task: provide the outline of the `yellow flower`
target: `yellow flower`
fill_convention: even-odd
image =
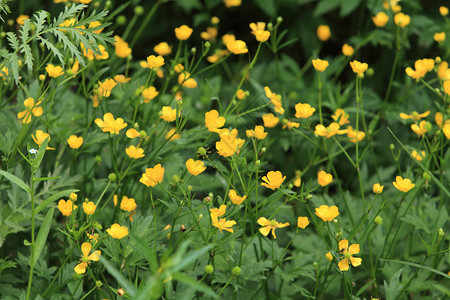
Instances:
[[[175,29],[175,34],[178,40],[187,40],[191,35],[193,31],[194,30],[186,25],[183,25]]]
[[[155,46],[154,47],[153,49],[158,55],[163,56],[171,54],[172,50],[172,47],[167,44],[169,43],[165,42],[161,42]]]
[[[327,173],[323,170],[319,172],[317,176],[318,176],[318,181],[319,185],[323,187],[323,186],[327,186],[329,184],[333,181],[333,177],[332,174]]]
[[[144,88],[142,91],[142,95],[144,98],[144,102],[146,103],[150,102],[150,100],[154,99],[159,93],[154,86],[149,86],[151,87]]]
[[[266,24],[263,22],[259,22],[255,23],[252,23],[248,26],[252,29],[251,33],[255,36],[257,41],[262,42],[263,42],[267,41],[270,36],[270,32],[265,30],[265,28]]]
[[[222,41],[225,46],[229,43],[234,42],[236,40],[235,35],[231,34],[226,34],[222,36]]]
[[[309,217],[298,217],[297,224],[298,227],[302,229],[304,229],[308,226],[310,222],[308,218]]]
[[[231,131],[228,129],[222,129],[219,133],[220,141],[216,142],[216,148],[218,152],[218,154],[224,157],[228,157],[232,155],[237,152],[237,154],[244,143],[246,141],[237,137],[238,133],[237,129],[232,129]]]
[[[19,15],[19,16],[16,20],[17,24],[20,25],[24,25],[24,21],[27,19],[29,19],[29,16],[27,15]]]
[[[90,49],[86,48],[83,43],[80,43],[80,46],[83,52],[83,55],[89,59],[90,61],[94,59],[94,58],[98,60],[104,60],[109,58],[109,55],[104,46],[100,44],[99,46],[98,44],[98,52],[99,50],[100,54],[95,53]]]
[[[88,27],[89,29],[92,28],[100,27],[102,24],[100,22],[96,21],[92,22],[90,22]],[[81,3],[86,4],[92,1],[93,0],[80,0]],[[104,28],[99,29],[92,32],[96,33],[97,33],[97,34],[102,32]]]
[[[311,105],[306,103],[297,103],[295,106],[296,113],[295,116],[297,118],[308,118],[312,116],[315,111],[315,108],[311,107]]]
[[[148,187],[153,187],[162,182],[164,175],[164,171],[165,171],[164,167],[161,166],[161,164],[157,164],[152,168],[146,168],[146,172],[142,174],[142,176],[140,180],[140,182],[144,184]]]
[[[42,107],[38,107],[41,103],[43,101],[38,101],[36,104],[34,100],[32,97],[25,99],[24,103],[23,103],[26,108],[25,110],[18,113],[17,116],[18,120],[22,120],[22,124],[27,124],[31,122],[31,115],[33,115],[37,117],[41,116],[43,114],[43,110]]]
[[[296,175],[293,181],[293,185],[296,187],[300,187],[301,185],[301,176],[300,171],[296,171]]]
[[[75,149],[77,149],[81,147],[83,143],[83,137],[77,137],[76,135],[72,135],[67,139],[67,143],[68,143],[70,148]]]
[[[373,193],[378,194],[382,193],[383,191],[384,186],[379,183],[375,183],[373,186]]]
[[[263,176],[262,179],[264,182],[261,183],[261,185],[271,189],[274,190],[278,188],[279,188],[286,178],[286,177],[285,175],[284,177],[280,171],[269,171],[266,176]]]
[[[268,128],[272,128],[276,126],[279,122],[279,118],[274,116],[272,113],[267,113],[269,114],[264,114],[262,117],[264,125],[264,127]]]
[[[232,233],[234,232],[232,228],[231,227],[237,223],[233,220],[229,220],[228,222],[225,218],[218,220],[218,215],[214,212],[213,212],[209,215],[211,216],[212,224],[212,225],[216,227],[222,232],[223,229]]]
[[[327,252],[325,256],[328,261],[332,261],[333,259],[333,255],[329,252]]]
[[[72,192],[69,196],[69,199],[75,202],[77,199],[77,194]]]
[[[112,237],[117,239],[121,239],[129,234],[128,228],[124,226],[119,225],[118,223],[114,223],[111,227],[106,230],[108,234]]]
[[[349,120],[349,116],[343,109],[339,108],[338,108],[332,116],[332,119],[337,122],[340,126],[344,125],[351,122]]]
[[[195,79],[194,78],[190,78],[190,73],[186,72],[182,72],[184,73],[180,73],[178,77],[178,83],[187,88],[196,88],[198,85]]]
[[[397,181],[393,182],[394,187],[398,189],[399,191],[407,193],[410,190],[416,185],[412,183],[411,184],[411,180],[406,178],[404,179],[400,176],[396,176],[396,180]]]
[[[347,130],[339,130],[340,126],[338,123],[334,122],[327,127],[321,124],[316,125],[314,133],[320,136],[324,136],[328,138],[329,138],[337,134],[343,134],[347,133]]]
[[[439,43],[440,42],[441,42],[445,41],[446,35],[446,33],[444,32],[437,32],[439,33],[435,33],[433,37],[435,41]]]
[[[269,220],[264,217],[260,217],[257,221],[258,224],[262,226],[264,226],[259,229],[260,233],[266,236],[272,231],[272,236],[273,234],[274,239],[276,239],[275,229],[277,228],[281,228],[286,227],[290,225],[289,222],[284,223],[280,223],[275,220]]]
[[[450,139],[450,123],[448,123],[446,122],[442,129],[442,130],[444,133],[447,139]]]
[[[233,40],[235,41],[231,41],[226,44],[228,50],[232,53],[237,55],[240,54],[244,54],[248,52],[248,50],[245,42],[241,40]]]
[[[330,207],[326,205],[321,205],[320,207],[315,209],[315,214],[324,221],[328,221],[330,222],[334,220],[339,214],[338,207],[336,206],[332,206]]]
[[[161,112],[161,116],[160,118],[167,122],[172,122],[176,120],[176,117],[177,109],[173,109],[169,106],[163,106]]]
[[[246,133],[247,137],[254,137],[260,140],[264,139],[267,135],[267,132],[264,132],[264,126],[258,125],[256,125],[254,130],[246,130]]]
[[[342,47],[342,52],[344,56],[352,56],[354,52],[354,48],[351,46],[347,44],[344,44]]]
[[[137,148],[134,146],[128,146],[130,147],[126,148],[126,153],[130,158],[137,159],[141,158],[145,156],[143,148]]]
[[[220,116],[219,118],[219,114],[216,110],[212,110],[210,111],[205,113],[205,125],[208,129],[209,131],[218,133],[221,129],[219,128],[223,127],[226,121],[224,117]]]
[[[212,41],[214,40],[218,33],[218,32],[217,28],[213,27],[207,27],[206,31],[200,33],[201,38],[208,41]]]
[[[75,265],[74,271],[78,274],[84,274],[86,271],[87,266],[90,261],[98,261],[102,251],[98,250],[95,251],[91,254],[89,254],[92,248],[91,244],[87,242],[84,242],[81,246],[82,255],[81,256],[81,263],[76,266]]]
[[[401,12],[394,15],[394,21],[396,25],[402,28],[403,28],[410,24],[410,16],[402,13]]]
[[[176,128],[171,128],[166,135],[165,138],[166,139],[170,141],[180,139],[181,135],[178,133],[176,133]]]
[[[423,58],[425,59],[420,59],[415,61],[415,70],[409,67],[406,68],[405,71],[407,75],[414,79],[419,79],[425,76],[426,73],[432,71],[434,68],[434,61],[433,59],[429,59]]]
[[[51,139],[49,134],[44,132],[41,130],[36,130],[35,135],[32,134],[32,137],[36,144],[38,144],[40,148],[41,144],[46,140],[47,136],[50,142],[50,138]],[[55,148],[52,148],[47,146],[46,150],[55,150]]]
[[[243,100],[247,97],[247,93],[244,90],[240,89],[239,89],[236,94],[236,96],[239,100]]]
[[[422,161],[425,156],[425,151],[421,151],[420,154],[415,150],[414,149],[411,153],[411,157],[412,157],[417,160],[420,161]]]
[[[373,23],[378,27],[384,27],[387,23],[389,19],[389,16],[384,12],[380,12],[373,16],[372,19]]]
[[[225,4],[225,5],[227,8],[240,6],[242,1],[243,0],[223,0]]]
[[[115,55],[121,58],[125,58],[129,56],[132,52],[132,49],[130,48],[128,43],[123,40],[120,36],[115,36]]]
[[[103,117],[103,120],[99,118],[98,117],[95,121],[96,125],[101,128],[103,132],[108,132],[112,134],[119,134],[120,130],[121,130],[127,126],[127,123],[124,123],[124,120],[121,118],[114,119],[114,116],[110,113],[105,113]]]
[[[289,121],[286,119],[284,119],[283,122],[284,125],[283,125],[282,129],[288,128],[290,130],[293,128],[298,128],[300,124],[296,122],[290,121]]]
[[[120,209],[124,211],[130,212],[134,211],[137,207],[137,205],[134,198],[128,198],[127,196],[123,196],[120,205]]]
[[[48,64],[45,69],[50,77],[56,78],[64,74],[63,68],[60,66],[55,66],[51,64]]]
[[[126,131],[126,136],[131,139],[132,138],[140,137],[140,133],[135,129],[133,128],[131,128]]]
[[[347,137],[348,137],[350,142],[354,143],[361,141],[365,138],[365,133],[362,131],[358,131],[350,126],[348,126],[347,129]]]
[[[410,119],[417,121],[428,116],[430,113],[430,111],[427,111],[421,114],[415,111],[412,112],[412,113],[408,115],[409,114],[401,113],[399,114],[400,118],[405,120]]]
[[[440,6],[439,9],[440,14],[443,16],[447,16],[449,12],[449,9],[448,8],[444,6]]]
[[[272,93],[272,92],[268,86],[265,86],[264,89],[266,96],[267,97],[271,100],[271,102],[274,106],[275,107],[275,111],[281,114],[284,114],[284,110],[282,106],[282,104],[281,95],[274,93]]]
[[[90,201],[88,202],[84,202],[83,205],[83,210],[87,215],[91,215],[95,212],[96,208],[96,204],[95,206],[94,202]]]
[[[147,63],[150,68],[158,68],[164,65],[164,58],[161,56],[159,56],[151,55],[147,57]]]
[[[362,78],[363,76],[364,78],[364,73],[367,69],[368,68],[368,64],[366,63],[362,63],[358,61],[354,60],[350,62],[350,65],[354,73],[357,73],[358,77]]]
[[[319,25],[317,28],[316,33],[318,38],[323,42],[328,40],[331,36],[331,34],[330,27],[326,25]]]
[[[231,188],[228,194],[228,195],[232,203],[236,205],[241,205],[247,197],[246,195],[242,196],[238,196],[236,191],[232,189]]]
[[[447,95],[450,95],[450,79],[448,79],[448,80],[444,82],[444,90]]]
[[[327,68],[329,66],[329,62],[325,60],[319,59],[319,58],[317,59],[313,59],[312,62],[313,66],[317,71],[324,72]]]
[[[360,258],[355,257],[351,256],[360,252],[360,248],[359,244],[352,244],[349,248],[349,244],[348,240],[342,240],[340,241],[339,242],[339,250],[343,256],[342,255],[342,259],[338,264],[338,266],[341,271],[347,271],[349,268],[349,263],[350,261],[354,268],[360,265],[361,265],[362,259]]]
[[[99,86],[98,90],[101,96],[105,97],[109,97],[111,94],[112,89],[117,85],[116,81],[113,79],[106,79],[102,82],[98,81]]]
[[[58,203],[58,208],[63,215],[66,216],[70,216],[72,213],[77,207],[77,205],[74,205],[71,199],[66,201],[61,199]]]
[[[195,162],[192,158],[188,160],[187,160],[185,164],[189,173],[194,176],[196,176],[203,172],[206,168],[201,160],[196,160]]]
[[[412,123],[411,128],[419,137],[421,136],[423,137],[426,132],[428,132],[427,128],[426,127],[427,121],[424,120],[420,122],[419,125],[415,124],[413,124]]]
[[[216,214],[217,217],[223,216],[225,214],[226,210],[226,205],[222,205],[218,208],[214,208],[210,209],[210,212]]]

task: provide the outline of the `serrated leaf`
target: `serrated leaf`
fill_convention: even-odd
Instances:
[[[33,264],[35,264],[39,258],[43,248],[47,239],[53,218],[54,208],[51,208],[47,213],[42,224],[36,239],[35,244],[35,250],[34,255]]]
[[[4,176],[7,179],[21,188],[28,193],[30,193],[30,189],[21,179],[14,175],[8,172],[1,170],[0,171],[0,175]]]
[[[34,24],[36,28],[35,31],[35,35],[39,35],[43,28],[46,21],[46,18],[48,14],[48,12],[41,10],[34,14],[34,19],[35,17],[36,21],[32,23]]]
[[[401,291],[402,285],[400,282],[400,276],[402,272],[402,269],[399,269],[393,276],[390,281],[388,285],[386,281],[384,281],[385,292],[386,294],[386,300],[395,300],[399,292]]]
[[[37,37],[37,39],[41,41],[47,48],[49,50],[58,58],[62,65],[63,63],[64,65],[64,58],[59,49],[58,49],[50,42],[42,37]]]

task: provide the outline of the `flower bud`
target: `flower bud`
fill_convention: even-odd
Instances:
[[[136,6],[134,10],[134,13],[137,15],[142,15],[144,13],[144,9],[143,7],[139,5],[140,6]]]
[[[120,26],[125,25],[127,21],[127,20],[126,16],[122,15],[119,15],[116,19],[116,24]]]
[[[126,293],[124,291],[123,288],[119,288],[117,291],[117,295],[122,296]]]
[[[314,261],[312,264],[314,268],[317,268],[318,267],[318,263]]]
[[[6,37],[6,33],[5,32],[1,32],[0,35],[1,38],[5,38]]]
[[[206,265],[204,269],[205,273],[210,274],[212,274],[214,271],[214,267],[211,265]]]
[[[206,149],[203,147],[201,147],[197,149],[197,155],[200,156],[205,156],[206,154]]]
[[[194,54],[198,51],[197,50],[196,47],[192,47],[191,49],[191,53]]]
[[[389,146],[389,148],[392,152],[395,148],[395,145],[391,143]]]
[[[47,78],[46,77],[44,74],[40,74],[39,76],[39,80],[42,81],[43,81]]]
[[[329,251],[325,256],[328,261],[332,261],[333,260],[333,256]]]
[[[381,225],[383,221],[382,217],[378,215],[374,220],[374,223],[377,225]]]
[[[110,173],[108,177],[109,181],[113,182],[117,180],[117,175],[114,173]]]
[[[193,188],[190,184],[188,187],[187,185],[187,191],[190,192],[194,189]]]
[[[427,131],[430,131],[432,128],[432,124],[431,123],[427,121],[424,127]]]
[[[259,159],[255,161],[255,165],[259,166],[261,163],[261,161]]]
[[[101,288],[103,284],[102,282],[98,280],[97,282],[96,280],[96,286],[97,288]]]
[[[441,59],[438,55],[435,59],[435,63],[440,64],[442,60]]]
[[[442,228],[439,228],[438,233],[439,236],[443,237],[445,234]]]
[[[186,230],[186,229],[185,225],[181,225],[180,227],[180,231],[183,232],[187,231]]]
[[[266,147],[262,147],[260,153],[264,153],[268,150],[267,149]]]
[[[424,172],[422,176],[423,176],[423,179],[428,181],[429,179],[430,181],[431,177],[427,172]]]
[[[239,276],[241,273],[241,268],[239,266],[235,266],[232,270],[232,275],[237,276]]]
[[[96,157],[95,155],[94,161],[98,164],[99,164],[103,161],[102,160],[101,156],[97,155]]]
[[[278,25],[279,24],[283,21],[283,18],[280,16],[278,16],[276,20]]]
[[[203,214],[199,214],[198,217],[199,221],[200,220],[203,218]]]
[[[292,189],[293,188],[293,184],[291,183],[288,184],[288,189]]]

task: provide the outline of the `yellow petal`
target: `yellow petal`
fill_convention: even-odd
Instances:
[[[88,259],[92,261],[98,261],[100,257],[101,253],[101,252],[102,251],[98,250],[92,253],[92,254],[88,256]]]
[[[269,233],[271,229],[269,226],[265,226],[267,227],[263,227],[258,230],[262,233],[260,234],[263,234],[265,236],[267,236]]]
[[[348,259],[344,259],[342,260],[338,263],[338,266],[341,271],[346,271],[350,268],[349,267]]]
[[[348,251],[351,255],[356,254],[358,254],[360,252],[360,248],[359,244],[353,244],[349,247]]]
[[[81,246],[81,250],[83,254],[83,256],[87,257],[88,256],[90,251],[91,251],[92,245],[90,243],[84,242]]]
[[[79,264],[74,268],[74,271],[78,274],[84,274],[86,271],[87,263],[85,262],[83,262]]]
[[[350,256],[350,260],[353,266],[356,267],[360,265],[361,265],[362,261],[362,259],[361,258],[351,257]]]
[[[339,241],[339,251],[342,251],[343,249],[347,250],[348,246],[348,240],[344,239],[344,240]]]

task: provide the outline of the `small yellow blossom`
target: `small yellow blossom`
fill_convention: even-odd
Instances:
[[[28,15],[19,15],[19,16],[16,20],[17,24],[20,25],[24,25],[24,21],[28,19],[30,19]]]
[[[76,135],[72,135],[67,139],[67,143],[68,143],[70,148],[75,149],[77,149],[81,147],[83,143],[83,137],[77,137]]]
[[[169,43],[165,42],[160,42],[160,43],[155,46],[154,46],[153,50],[159,55],[161,56],[165,56],[171,54],[172,52],[172,47],[167,44]]]
[[[214,212],[213,212],[210,214],[211,218],[213,227],[214,226],[220,230],[222,232],[223,229],[232,233],[234,232],[232,228],[230,228],[236,224],[237,223],[233,220],[228,220],[228,221],[224,218],[218,220],[218,215]]]
[[[290,121],[289,121],[286,119],[283,120],[283,125],[282,129],[288,128],[288,130],[291,130],[293,128],[298,128],[300,125],[301,124],[296,122]]]
[[[334,220],[339,214],[338,207],[336,206],[332,206],[330,207],[326,205],[321,205],[320,207],[315,209],[315,214],[324,221],[328,221],[330,222]]]
[[[124,120],[121,118],[114,119],[114,116],[110,113],[105,113],[103,117],[103,120],[99,118],[95,119],[95,124],[96,122],[97,126],[101,128],[103,132],[108,132],[112,134],[119,134],[120,130],[121,130],[127,126],[127,123],[124,123]]]
[[[180,139],[181,135],[178,133],[176,133],[176,128],[171,128],[167,133],[165,137],[165,139],[169,140],[170,141]]]
[[[205,125],[208,129],[209,131],[218,133],[220,130],[220,128],[224,126],[225,122],[226,121],[224,117],[218,115],[220,114],[215,110],[211,110],[211,111],[205,113]]]
[[[332,261],[333,259],[333,255],[329,252],[327,252],[325,256],[328,261]]]
[[[69,196],[69,199],[75,202],[76,200],[77,202],[77,194],[72,192]]]
[[[308,226],[310,222],[308,218],[309,217],[298,217],[297,222],[297,226],[302,229],[304,229]]]
[[[327,68],[329,66],[329,62],[325,60],[319,59],[313,59],[312,62],[313,66],[317,71],[324,72]]]
[[[416,150],[413,150],[411,153],[411,157],[412,157],[417,160],[420,161],[422,161],[426,154],[425,155],[425,151],[421,151],[419,154]]]
[[[216,37],[218,33],[218,31],[216,27],[207,27],[206,31],[200,33],[201,38],[208,41],[213,41]]]
[[[354,143],[362,141],[365,137],[366,136],[364,132],[363,131],[359,131],[355,129],[354,129],[350,126],[348,126],[347,129],[347,137],[348,137],[350,142]]]
[[[90,261],[98,261],[100,257],[101,253],[100,249],[93,252],[93,253],[89,254],[92,248],[91,244],[87,242],[84,242],[81,246],[81,250],[82,254],[81,257],[81,261],[76,267],[75,265],[74,271],[78,274],[84,274],[88,265]]]
[[[340,126],[344,125],[351,122],[349,120],[349,116],[343,109],[339,108],[338,108],[332,116],[332,119],[337,122]]]
[[[351,66],[353,72],[356,73],[357,73],[358,77],[362,78],[363,76],[364,78],[364,73],[367,69],[368,68],[368,64],[366,63],[362,63],[356,60],[354,60],[350,62],[350,66]]]
[[[334,122],[327,127],[321,124],[316,125],[314,133],[317,135],[322,136],[329,138],[337,134],[343,134],[347,133],[347,130],[339,130],[340,126],[338,123]]]
[[[242,196],[238,196],[236,191],[232,189],[231,188],[228,194],[228,195],[232,203],[236,205],[241,205],[247,197],[246,195]]]
[[[126,226],[122,226],[117,223],[115,223],[111,225],[111,227],[106,230],[108,234],[112,237],[116,239],[121,239],[129,234],[128,228]]]
[[[50,77],[56,78],[64,74],[63,68],[60,66],[55,66],[51,64],[48,64],[45,69]]]
[[[178,77],[178,83],[187,88],[195,88],[198,86],[197,81],[193,78],[189,77],[191,76],[190,73],[186,72],[182,72],[184,73],[180,73]]]
[[[352,244],[349,248],[349,244],[348,240],[343,240],[339,241],[339,250],[343,256],[342,255],[342,259],[338,264],[338,266],[341,271],[346,271],[349,269],[349,265],[350,261],[352,265],[354,267],[361,265],[362,260],[361,258],[353,257],[354,254],[358,254],[360,252],[360,248],[359,244]]]
[[[416,185],[412,183],[411,184],[411,180],[406,178],[404,179],[400,176],[396,176],[396,181],[393,182],[394,187],[398,189],[399,191],[407,193],[410,190]]]
[[[396,25],[402,28],[403,28],[410,24],[410,16],[402,13],[401,12],[394,15],[394,21]]]
[[[284,177],[280,171],[269,171],[266,176],[263,176],[262,179],[264,182],[261,183],[261,185],[271,189],[274,190],[278,188],[279,188],[286,178],[286,177],[285,175]]]
[[[266,30],[265,29],[266,24],[263,22],[259,22],[255,23],[252,23],[248,26],[252,29],[251,33],[255,36],[257,41],[262,42],[263,42],[267,41],[270,36],[270,32]]]
[[[135,129],[133,128],[131,128],[126,131],[126,136],[131,139],[132,138],[140,137],[140,133]]]
[[[142,91],[142,95],[144,99],[144,102],[147,103],[149,102],[157,96],[158,96],[159,93],[154,86],[149,86],[151,87],[144,88]]]
[[[399,114],[400,118],[405,120],[410,119],[415,120],[413,121],[418,121],[422,118],[424,118],[428,116],[431,112],[432,111],[427,111],[421,114],[416,111],[413,111],[412,113],[408,115],[409,114],[401,113]]]
[[[121,58],[125,58],[132,54],[132,49],[130,48],[128,43],[123,40],[120,36],[115,36],[115,55]]]
[[[186,25],[182,25],[182,26],[175,28],[175,34],[178,40],[187,40],[191,35],[193,31],[194,30]]]
[[[442,132],[443,130],[445,137],[446,135],[447,140],[450,139],[450,123],[448,123],[446,122],[442,129]]]
[[[262,226],[259,230],[262,235],[267,236],[272,230],[272,234],[274,238],[275,240],[276,238],[275,229],[277,228],[281,228],[286,227],[290,225],[288,222],[284,223],[280,223],[275,220],[269,220],[264,217],[260,217],[257,221],[258,224]]]
[[[225,4],[225,5],[227,8],[240,6],[242,2],[242,0],[223,0]]]
[[[66,216],[70,216],[72,213],[77,207],[77,205],[74,205],[71,199],[66,201],[61,199],[58,203],[58,208],[63,215]]]
[[[426,127],[427,121],[424,120],[420,122],[419,125],[415,124],[413,124],[411,125],[411,129],[420,137],[425,135],[426,131],[427,133],[428,131]]]
[[[218,154],[224,157],[228,157],[232,155],[237,152],[237,154],[244,143],[246,141],[237,137],[238,133],[237,129],[232,129],[231,131],[228,129],[223,129],[219,131],[219,133],[220,141],[216,142],[216,147]]]
[[[241,40],[235,40],[226,44],[228,50],[232,53],[236,55],[240,54],[244,54],[248,52],[247,46],[245,42]]]
[[[272,113],[267,113],[269,114],[264,114],[262,117],[264,125],[264,127],[268,128],[272,128],[276,126],[279,122],[279,117],[274,116]]]
[[[143,148],[136,147],[132,145],[127,148],[126,149],[126,153],[129,157],[133,159],[137,159],[141,158],[145,156]]]
[[[384,12],[380,12],[373,16],[372,19],[373,23],[378,27],[384,27],[387,23],[389,19],[389,16]]]
[[[32,137],[36,144],[38,144],[40,148],[41,144],[46,140],[47,136],[50,142],[50,138],[51,139],[49,134],[44,132],[41,130],[36,130],[35,135],[32,134]],[[46,150],[55,150],[55,148],[47,147]]]
[[[96,208],[96,206],[94,202],[90,201],[88,202],[83,202],[83,210],[87,215],[91,215],[95,212]]]
[[[317,28],[316,32],[317,36],[322,42],[326,41],[331,37],[331,33],[330,28],[328,25],[319,25]]]
[[[147,63],[150,68],[158,68],[164,65],[164,58],[161,56],[159,56],[151,55],[147,57]]]
[[[188,171],[191,175],[196,176],[200,174],[204,171],[206,170],[206,168],[201,160],[196,160],[195,162],[192,158],[188,160],[187,160],[185,164]]]
[[[33,115],[37,117],[41,116],[43,113],[43,108],[41,107],[37,107],[43,102],[39,100],[36,104],[34,99],[30,97],[30,98],[25,99],[23,103],[26,109],[25,110],[18,113],[17,116],[18,120],[22,120],[22,124],[27,124],[31,122],[31,115]]]
[[[240,100],[244,100],[246,98],[247,94],[244,90],[240,89],[239,89],[236,94],[236,97]]]
[[[165,171],[164,167],[161,166],[161,164],[157,164],[152,168],[147,168],[145,173],[143,173],[140,182],[144,184],[148,187],[153,187],[162,182],[164,175],[164,171]]]
[[[220,205],[220,207],[219,208],[215,208],[215,207],[211,209],[210,210],[211,213],[215,213],[217,216],[218,217],[223,216],[226,212],[226,205]]]
[[[268,86],[265,86],[264,89],[266,96],[267,97],[271,100],[271,102],[274,106],[275,107],[275,111],[279,113],[280,114],[284,114],[284,110],[282,106],[282,104],[281,95],[277,94],[272,92]]]
[[[319,172],[317,176],[318,178],[318,182],[320,186],[326,186],[332,182],[333,181],[333,177],[332,174],[327,173],[323,170]]]
[[[260,140],[264,139],[267,135],[267,132],[264,132],[264,126],[258,125],[256,125],[254,130],[246,130],[246,133],[247,137],[254,137]]]
[[[440,14],[443,16],[447,16],[449,12],[449,9],[448,8],[444,6],[440,6],[439,9]]]
[[[102,82],[98,81],[99,86],[98,90],[101,96],[105,97],[109,97],[111,94],[112,89],[117,85],[116,81],[114,79],[108,78],[110,79],[106,79]]]
[[[222,41],[225,46],[232,42],[234,42],[236,39],[235,35],[231,34],[226,34],[222,36]]]
[[[315,108],[311,107],[311,105],[306,103],[297,103],[295,106],[296,113],[295,116],[297,118],[308,118],[312,116],[315,111]]]
[[[446,35],[446,33],[444,32],[438,32],[433,35],[434,40],[439,43],[445,41]]]
[[[342,47],[342,52],[344,56],[348,56],[348,57],[353,55],[354,51],[354,48],[351,46],[347,44],[344,44]]]
[[[160,118],[167,122],[172,122],[176,120],[176,117],[177,109],[174,109],[169,106],[163,106],[161,112],[161,116]]]
[[[384,186],[379,183],[375,183],[373,186],[373,193],[378,194],[382,193],[383,191]]]
[[[130,212],[134,211],[137,207],[137,205],[134,198],[130,198],[126,196],[123,196],[120,205],[120,209],[124,211]]]

